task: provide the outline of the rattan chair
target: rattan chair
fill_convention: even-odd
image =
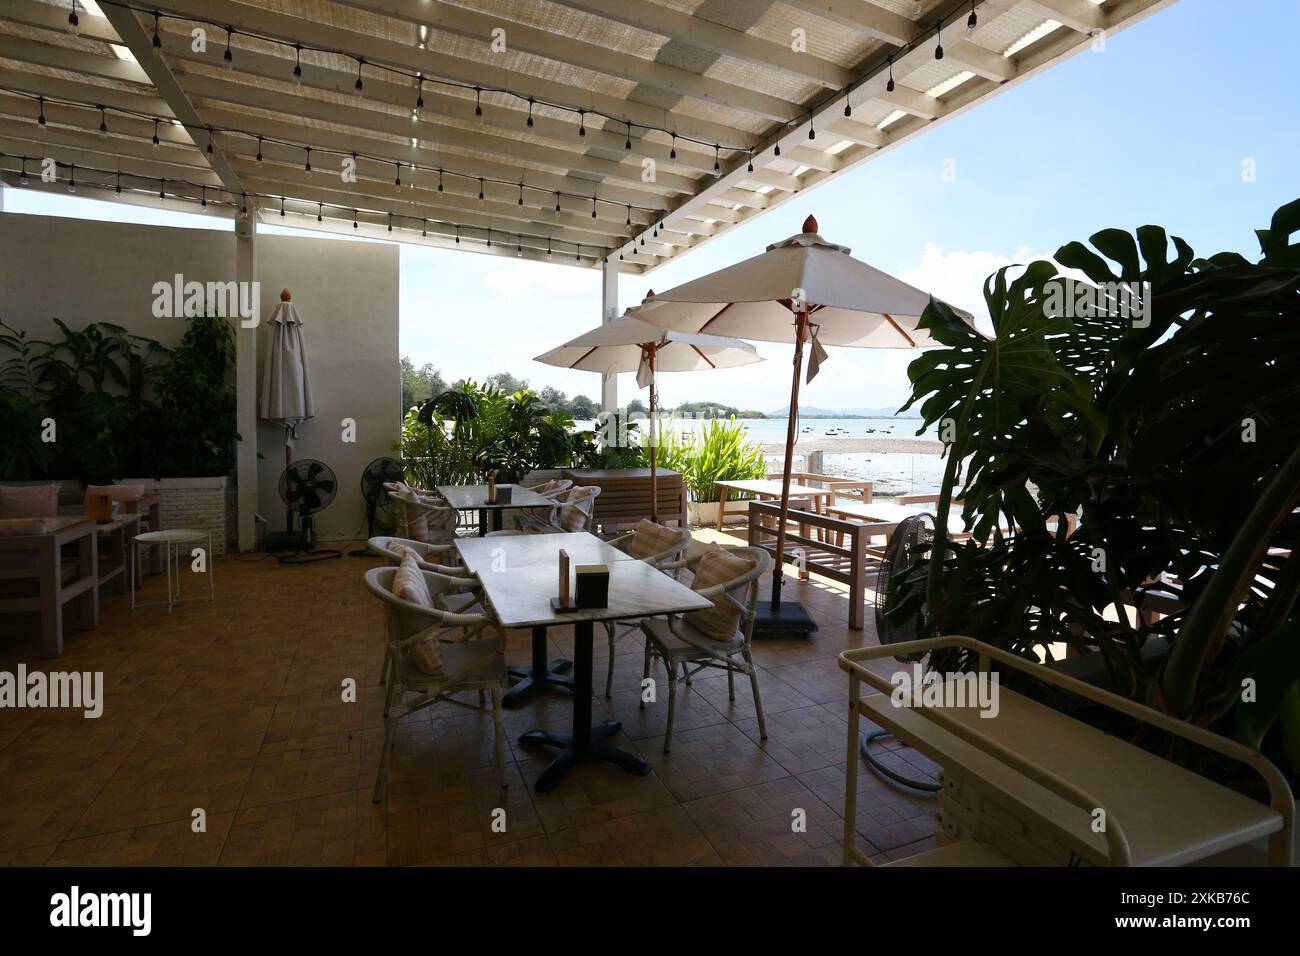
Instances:
[[[386,614],[386,643],[384,667],[385,693],[385,738],[372,800],[377,803],[383,801],[391,752],[399,718],[440,701],[491,716],[494,722],[496,758],[500,787],[506,787],[501,697],[508,685],[503,638],[481,636],[488,621],[483,614],[459,614],[422,606],[395,596],[392,589],[397,567],[370,568],[363,576],[367,589],[384,603]],[[431,637],[439,640],[444,673],[431,676],[414,665],[410,647]],[[431,593],[463,586],[466,582],[430,572],[421,572]],[[452,697],[460,691],[479,691],[479,702],[476,706]],[[490,709],[484,705],[484,692],[491,697]]]
[[[751,656],[752,635],[760,579],[770,566],[771,558],[766,550],[756,547],[738,547],[725,550],[754,562],[754,568],[742,575],[699,591],[699,595],[732,603],[742,611],[738,629],[730,640],[717,640],[697,630],[680,615],[642,620],[641,627],[646,639],[644,677],[649,678],[653,658],[658,658],[666,668],[669,687],[669,703],[663,750],[669,752],[671,747],[677,685],[677,669],[681,665],[686,679],[705,668],[721,669],[727,671],[729,699],[734,701],[734,674],[741,673],[750,676],[761,739],[767,738],[756,669]],[[664,571],[689,570],[694,571],[700,559],[702,553],[681,561],[664,564]],[[643,698],[639,707],[646,708]]]
[[[657,553],[641,557],[637,559],[658,568],[670,562],[679,561],[692,539],[692,533],[688,527],[673,529],[665,529],[676,532],[676,540]],[[641,618],[627,621],[606,621],[605,626],[608,635],[609,654],[605,695],[608,700],[611,696],[616,640],[640,628]],[[626,553],[635,536],[635,532],[631,532],[610,540],[606,544]]]
[[[388,482],[383,485],[392,500],[398,503],[402,517],[398,527],[402,537],[430,544],[450,544],[456,538],[456,529],[460,519],[459,513],[443,500],[437,497],[420,493],[399,482]]]

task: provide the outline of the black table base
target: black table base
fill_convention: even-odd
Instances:
[[[592,727],[592,690],[593,624],[590,620],[575,623],[575,665],[573,685],[574,700],[572,733],[566,735],[540,730],[527,731],[518,739],[521,745],[537,744],[561,748],[560,752],[535,783],[535,790],[544,793],[554,790],[572,767],[581,761],[598,760],[615,764],[630,773],[640,776],[649,775],[651,768],[648,763],[636,755],[605,745],[604,741],[621,730],[621,722],[607,720]]]
[[[498,531],[502,530],[503,524],[503,509],[499,508],[488,509],[482,507],[479,511],[479,516],[478,533],[480,537],[485,536],[489,528],[489,521],[491,531]]]
[[[515,708],[526,702],[534,693],[551,687],[560,688],[571,693],[575,690],[573,678],[562,676],[572,670],[572,662],[564,659],[547,661],[546,628],[535,626],[532,630],[532,660],[530,668],[508,667],[508,675],[516,682],[503,697],[502,704],[507,708]]]

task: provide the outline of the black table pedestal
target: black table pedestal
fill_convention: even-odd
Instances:
[[[502,530],[503,524],[503,509],[499,508],[480,508],[479,513],[478,533],[480,537],[485,536],[489,527],[489,511],[490,513],[490,526],[492,531],[498,531]]]
[[[537,744],[562,748],[560,752],[538,779],[534,789],[545,794],[555,789],[569,770],[579,762],[587,760],[600,760],[612,763],[631,773],[641,776],[649,775],[651,768],[648,763],[636,755],[606,745],[602,742],[621,730],[621,722],[607,720],[592,727],[592,690],[593,624],[590,620],[575,623],[576,650],[573,687],[574,699],[572,733],[567,735],[538,730],[528,731],[519,738],[520,745]]]
[[[551,686],[574,692],[574,682],[572,678],[561,676],[572,669],[572,662],[563,659],[547,662],[546,628],[535,626],[532,630],[532,663],[530,668],[508,667],[508,675],[518,682],[503,696],[503,706],[510,708],[518,707],[536,692]]]

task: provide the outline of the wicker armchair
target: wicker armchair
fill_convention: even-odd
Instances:
[[[669,753],[671,746],[677,684],[677,669],[681,665],[685,679],[705,668],[721,669],[727,671],[729,699],[734,701],[734,674],[739,673],[749,675],[762,740],[767,738],[756,669],[751,656],[752,635],[760,579],[770,566],[771,558],[766,550],[756,547],[726,548],[731,553],[753,562],[752,569],[736,577],[698,591],[700,595],[732,604],[741,611],[740,624],[731,639],[719,640],[702,633],[680,615],[642,620],[641,627],[646,639],[644,677],[650,677],[652,658],[658,658],[665,665],[669,687],[669,705],[663,750]],[[677,562],[666,563],[663,568],[666,572],[688,569],[694,573],[702,554]]]
[[[482,632],[488,621],[483,614],[458,614],[425,607],[397,597],[392,590],[397,567],[370,568],[364,575],[365,587],[384,604],[386,613],[385,690],[385,738],[373,795],[374,803],[382,802],[385,793],[388,767],[399,718],[441,701],[482,714],[491,714],[494,723],[496,758],[500,787],[505,788],[504,732],[502,725],[501,697],[508,684],[502,637],[482,638]],[[421,670],[413,662],[411,647],[431,636],[446,644],[441,649],[443,672],[434,676]],[[422,571],[430,591],[462,586],[465,582]],[[480,692],[477,706],[456,699],[451,695],[471,690]],[[484,691],[491,696],[490,709],[484,705]]]

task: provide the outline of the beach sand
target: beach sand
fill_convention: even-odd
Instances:
[[[801,435],[796,438],[795,453],[802,454],[812,451],[822,451],[828,454],[849,454],[853,453],[884,454],[891,453],[941,455],[944,446],[940,442],[910,437],[879,436],[855,437]],[[765,442],[763,448],[765,454],[784,454],[784,442]]]

